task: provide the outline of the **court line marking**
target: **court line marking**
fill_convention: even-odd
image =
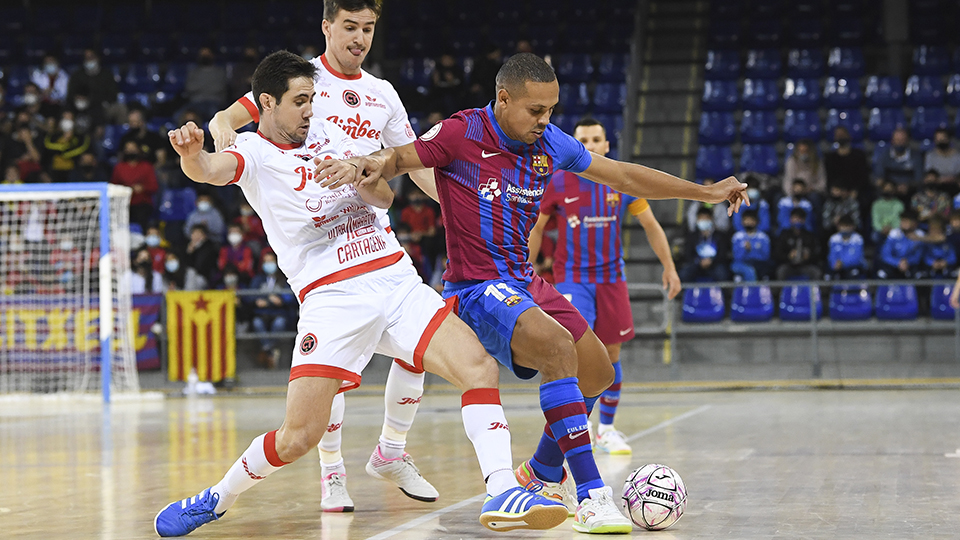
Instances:
[[[706,411],[713,407],[711,405],[704,405],[667,420],[639,432],[627,438],[625,442],[631,442],[642,437],[670,426],[691,417]]]
[[[384,540],[428,522],[435,518],[469,505],[482,501],[486,496],[486,494],[481,494],[464,500],[444,508],[419,517],[394,528],[370,537],[366,540]]]

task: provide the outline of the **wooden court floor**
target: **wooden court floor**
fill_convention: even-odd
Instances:
[[[633,458],[597,458],[604,479],[618,491],[628,471],[647,462],[667,463],[681,473],[689,492],[688,512],[672,530],[656,533],[634,530],[633,538],[680,539],[800,539],[959,538],[960,530],[960,401],[956,390],[642,392],[626,390],[617,424],[633,441]],[[117,403],[106,414],[96,402],[0,399],[0,539],[153,539],[152,518],[165,503],[194,494],[217,481],[254,436],[280,425],[283,397],[221,397]],[[382,418],[382,396],[348,395],[344,439],[349,488],[358,510],[352,514],[320,514],[320,470],[313,454],[275,474],[243,496],[222,519],[189,535],[199,539],[281,538],[285,539],[578,538],[568,523],[548,532],[492,533],[477,523],[483,487],[473,453],[461,427],[457,394],[427,392],[407,447],[424,475],[440,490],[440,500],[432,504],[413,501],[386,483],[367,477],[362,468],[377,439]],[[535,393],[504,394],[517,463],[531,454],[543,424]]]

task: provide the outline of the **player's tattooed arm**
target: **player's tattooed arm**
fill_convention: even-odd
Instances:
[[[195,182],[204,183],[220,186],[227,185],[236,178],[239,162],[236,156],[230,153],[218,153],[212,154],[203,150],[204,132],[193,122],[189,122],[180,128],[168,131],[168,136],[173,149],[181,156],[181,167],[186,176]]]
[[[209,122],[209,130],[214,139],[216,152],[220,152],[224,149],[234,144],[237,136],[236,130],[252,122],[253,118],[250,113],[239,101],[236,101],[226,109],[217,112]]]
[[[592,154],[592,161],[589,167],[582,173],[583,177],[609,186],[615,190],[641,198],[652,199],[683,199],[700,201],[715,204],[729,200],[728,215],[738,212],[741,204],[751,205],[746,192],[746,184],[740,182],[733,176],[709,186],[705,186],[681,179],[667,173],[640,165],[612,160],[597,154]]]

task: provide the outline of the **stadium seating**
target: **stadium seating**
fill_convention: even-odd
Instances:
[[[827,119],[824,126],[826,133],[828,139],[832,140],[834,129],[839,126],[843,126],[847,128],[853,141],[858,142],[862,141],[864,137],[864,122],[859,108],[853,109],[830,109],[827,114]]]
[[[780,98],[776,80],[768,79],[745,79],[743,88],[742,101],[744,110],[755,110],[774,109],[779,106]]]
[[[811,78],[799,78],[797,79],[786,79],[783,97],[783,103],[786,108],[791,109],[815,109],[820,106],[821,96],[818,80]]]
[[[865,32],[862,19],[859,17],[844,17],[832,19],[832,43],[839,45],[847,45],[849,46],[862,44],[865,36]]]
[[[785,287],[781,292],[779,302],[779,316],[782,321],[809,321],[811,313],[810,304],[810,286],[797,286]],[[814,295],[816,310],[816,315],[819,320],[822,316],[823,308],[821,300],[819,287],[814,290]]]
[[[711,50],[707,52],[707,57],[704,75],[706,79],[713,80],[731,80],[739,78],[741,65],[738,51],[724,50]]]
[[[804,47],[815,47],[821,45],[824,37],[824,31],[822,23],[817,19],[806,18],[792,22],[791,41],[794,45]]]
[[[913,56],[913,72],[918,75],[941,76],[946,75],[951,65],[949,53],[945,47],[932,45],[920,45],[914,49]]]
[[[754,172],[771,175],[779,174],[781,167],[777,154],[775,145],[745,144],[742,148],[740,163],[740,170],[744,172]]]
[[[845,286],[841,287],[835,287],[831,294],[829,310],[831,319],[838,320],[865,320],[871,317],[873,309],[869,292],[864,288],[857,286]]]
[[[780,76],[782,69],[782,63],[779,49],[755,49],[748,51],[745,67],[745,73],[747,77],[765,79],[774,79]]]
[[[733,153],[729,146],[707,146],[701,145],[698,149],[696,163],[697,178],[714,178],[721,179],[734,174],[734,166]]]
[[[722,291],[719,287],[694,287],[685,292],[682,310],[682,321],[690,323],[708,323],[721,321],[725,314],[725,306]]]
[[[869,76],[865,91],[866,105],[869,107],[898,107],[902,105],[903,101],[903,85],[898,77],[886,76],[882,77],[878,76]]]
[[[911,132],[913,137],[920,140],[932,138],[936,130],[941,127],[945,128],[949,126],[949,120],[947,110],[941,107],[917,107],[911,119]]]
[[[937,76],[925,76],[915,75],[910,77],[907,81],[904,94],[907,105],[912,107],[937,106],[944,104],[944,87],[941,78]]]
[[[708,80],[704,82],[704,91],[702,101],[702,106],[703,110],[708,111],[718,110],[729,111],[739,108],[740,101],[736,81],[714,81]]]
[[[828,70],[830,74],[835,77],[856,78],[863,76],[865,63],[862,49],[857,48],[847,47],[836,47],[831,49],[828,58]]]
[[[916,288],[911,285],[893,285],[889,286],[878,286],[876,293],[876,315],[879,320],[911,320],[916,318],[918,314],[918,302]]]
[[[196,191],[191,187],[179,189],[169,189],[161,191],[160,197],[158,203],[159,218],[163,221],[185,221],[187,217],[195,208],[196,198]]]
[[[766,48],[779,46],[781,42],[783,34],[783,30],[782,23],[776,19],[763,19],[754,21],[749,27],[748,34],[752,37],[752,41],[755,46]]]
[[[599,82],[622,82],[626,80],[626,70],[629,57],[623,54],[603,54],[600,57],[596,72],[597,76]]]
[[[590,99],[588,91],[588,85],[585,83],[577,84],[564,84],[560,85],[559,98],[559,103],[562,109],[565,114],[581,114],[587,111],[590,105]]]
[[[594,118],[603,125],[612,148],[614,148],[618,146],[620,136],[624,126],[622,113],[615,114],[596,114]]]
[[[960,74],[955,74],[950,76],[947,88],[946,100],[948,104],[954,107],[960,107]]]
[[[733,112],[713,111],[701,113],[699,132],[699,142],[702,144],[731,144],[735,141],[736,133]]]
[[[775,111],[753,111],[747,110],[743,112],[740,128],[741,140],[744,143],[775,143],[779,138],[779,133]],[[730,127],[732,133],[734,127],[732,124],[733,118],[731,114],[730,119],[731,124]]]
[[[563,54],[556,57],[555,62],[557,77],[561,83],[573,83],[588,82],[592,78],[593,70],[590,55],[586,54]]]
[[[790,49],[787,58],[787,76],[793,78],[815,78],[823,75],[824,69],[823,55],[818,49],[800,48]]]
[[[862,99],[862,94],[858,80],[829,77],[825,82],[823,94],[824,105],[831,108],[850,108],[859,107]]]
[[[932,288],[930,306],[931,317],[938,320],[954,320],[957,311],[949,305],[949,298],[952,291],[952,286],[948,285],[937,285]]]
[[[890,139],[894,130],[900,127],[906,127],[907,123],[906,118],[902,109],[898,108],[872,108],[870,114],[867,126],[868,138],[873,141],[886,141]]]
[[[818,111],[814,110],[795,110],[787,109],[784,114],[784,124],[783,128],[784,140],[791,142],[795,142],[801,139],[810,139],[816,141],[821,139],[822,130]]]
[[[600,114],[621,112],[625,105],[627,94],[626,84],[610,83],[598,83],[595,88],[592,102],[593,106],[593,111]]]
[[[711,22],[708,37],[710,44],[719,48],[735,48],[740,42],[742,32],[742,28],[740,22],[735,20],[715,20]]]
[[[731,304],[730,319],[735,322],[765,322],[772,319],[774,311],[774,304],[771,289],[767,286],[747,286],[734,289]]]

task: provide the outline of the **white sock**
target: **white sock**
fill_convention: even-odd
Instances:
[[[331,474],[336,473],[344,476],[346,472],[343,459],[339,459],[341,460],[328,464],[321,461],[322,477],[325,478]]]
[[[598,434],[603,434],[609,431],[613,431],[615,429],[614,428],[613,424],[604,424],[600,423],[602,424],[598,424]]]
[[[385,404],[385,414],[384,423],[380,439],[380,451],[385,459],[395,459],[401,457],[405,448],[406,436],[411,427],[419,406],[423,391],[424,373],[412,373],[394,361],[391,366],[386,383],[384,400]]]
[[[344,417],[345,407],[345,401],[343,392],[334,396],[331,407],[330,418],[327,429],[318,445],[322,474],[325,478],[330,472],[334,472],[331,467],[339,463],[340,470],[335,472],[345,473],[341,452],[342,436],[342,425]]]
[[[499,398],[499,391],[495,388],[469,390],[462,395],[461,401],[462,405],[461,411],[465,432],[475,448],[481,471],[486,482],[488,495],[495,496],[519,485],[513,473],[510,431]]]
[[[286,464],[280,460],[276,453],[275,440],[276,430],[256,437],[251,444],[231,467],[221,481],[211,488],[211,492],[219,494],[219,500],[215,509],[215,514],[221,514],[232,506],[240,494],[257,484],[267,476]]]

